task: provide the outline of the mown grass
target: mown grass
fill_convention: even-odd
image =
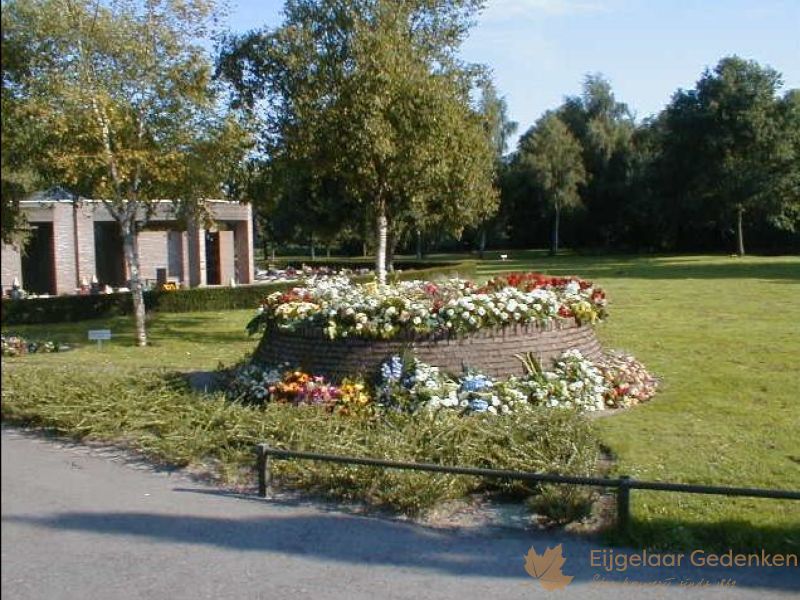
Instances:
[[[96,370],[107,372],[136,370],[169,369],[181,371],[203,371],[216,368],[220,362],[228,364],[241,360],[242,355],[255,349],[256,339],[248,336],[244,328],[254,314],[254,310],[177,313],[157,313],[148,315],[148,348],[139,348],[134,345],[135,335],[131,316],[123,316],[72,323],[61,323],[3,327],[3,333],[21,335],[27,339],[48,339],[71,345],[72,349],[65,353],[33,355],[4,360],[7,367],[44,366],[71,369],[78,375]],[[111,329],[112,340],[101,345],[87,340],[90,329]]]
[[[554,274],[576,274],[595,280],[607,290],[611,303],[609,320],[598,328],[604,346],[631,351],[661,378],[661,389],[653,401],[628,412],[596,421],[597,433],[616,458],[615,471],[643,479],[735,486],[800,490],[800,272],[800,258],[704,256],[654,257],[548,257],[543,253],[509,253],[509,261],[499,261],[494,254],[478,268],[484,277],[511,270],[539,270]],[[635,525],[626,541],[636,545],[681,547],[800,548],[800,502],[635,491],[632,496]]]
[[[594,430],[616,459],[615,470],[638,478],[708,484],[800,489],[800,393],[800,334],[800,257],[657,256],[547,256],[542,252],[508,252],[509,260],[501,261],[495,251],[479,264],[480,277],[516,270],[537,270],[555,274],[575,274],[595,280],[608,291],[611,302],[611,318],[598,329],[605,346],[631,351],[662,379],[660,392],[652,402],[621,414],[594,421]],[[153,347],[134,349],[129,319],[14,329],[35,337],[49,337],[64,341],[84,341],[87,329],[109,325],[115,333],[115,341],[100,351],[89,345],[64,354],[33,356],[5,361],[4,383],[35,385],[52,370],[62,369],[78,380],[92,377],[92,373],[137,369],[207,370],[221,362],[233,362],[255,346],[243,331],[251,311],[233,311],[226,313],[159,314],[153,318],[150,329]],[[633,498],[634,529],[625,542],[652,547],[795,550],[800,549],[800,502],[731,498],[634,491]],[[13,402],[4,394],[4,419]],[[440,255],[442,259],[464,258],[459,255]]]

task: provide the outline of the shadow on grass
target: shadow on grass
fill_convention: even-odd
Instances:
[[[414,524],[369,517],[305,510],[269,502],[263,516],[241,518],[159,514],[143,512],[64,512],[42,517],[26,516],[5,516],[4,523],[112,536],[143,538],[158,543],[213,547],[226,551],[275,553],[332,563],[407,568],[450,576],[529,579],[523,568],[525,555],[532,546],[539,552],[561,543],[566,561],[562,572],[574,576],[576,582],[593,582],[600,576],[607,581],[673,581],[714,582],[732,578],[738,587],[798,590],[798,581],[792,568],[729,568],[693,566],[686,556],[681,567],[630,567],[623,572],[604,571],[598,559],[600,546],[586,539],[548,531],[511,531],[492,529],[465,530],[435,529]]]
[[[751,279],[794,282],[800,283],[800,264],[782,262],[738,263],[732,258],[730,264],[697,264],[654,260],[644,262],[640,260],[626,262],[622,260],[573,258],[566,256],[563,261],[548,259],[537,261],[512,261],[485,263],[479,264],[479,272],[495,273],[534,270],[557,275],[575,275],[591,279],[611,279],[620,278],[661,280],[698,279]]]
[[[643,520],[633,519],[630,531],[626,536],[609,531],[604,538],[611,543],[636,548],[676,548],[690,552],[696,549],[719,553],[732,549],[736,552],[746,553],[751,552],[792,553],[800,555],[800,501],[786,501],[790,508],[797,511],[797,521],[788,527],[778,527],[766,525],[756,525],[747,521],[731,519],[712,523],[688,522],[675,519],[657,519]],[[800,571],[795,571],[798,575],[798,585],[800,585]]]

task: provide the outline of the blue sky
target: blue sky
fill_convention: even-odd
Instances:
[[[506,97],[512,119],[518,121],[522,133],[546,110],[560,104],[565,96],[579,93],[582,80],[587,73],[600,72],[610,80],[618,99],[627,103],[640,119],[661,110],[676,89],[692,87],[705,67],[713,67],[722,56],[736,54],[771,66],[783,74],[786,89],[800,87],[800,0],[488,0],[487,7],[463,48],[465,60],[486,64],[492,69],[499,92]],[[229,28],[235,31],[279,25],[283,0],[230,0]]]

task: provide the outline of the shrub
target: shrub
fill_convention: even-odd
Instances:
[[[132,299],[129,293],[65,296],[19,300],[3,299],[0,319],[4,326],[49,323],[70,322],[128,314],[132,313]],[[270,293],[290,288],[293,283],[271,283],[234,287],[211,287],[172,291],[166,290],[153,290],[144,293],[147,310],[157,312],[184,312],[245,309],[255,309],[263,298]],[[458,263],[419,263],[425,268],[415,271],[407,271],[395,274],[397,279],[420,278],[434,278],[454,275],[467,276],[474,275],[475,261],[465,261]],[[365,282],[371,280],[372,275],[356,276],[353,281]],[[416,263],[408,263],[409,268]]]
[[[598,447],[587,422],[573,411],[534,410],[515,416],[475,415],[467,419],[450,412],[416,415],[389,413],[379,418],[367,416],[341,416],[317,407],[273,404],[257,407],[226,401],[222,394],[208,396],[192,393],[181,380],[158,375],[142,380],[142,373],[75,377],[72,372],[25,365],[7,371],[2,392],[2,419],[8,422],[47,428],[80,439],[119,440],[153,458],[179,465],[212,463],[223,480],[233,483],[251,480],[254,444],[264,442],[290,449],[453,465],[587,475],[594,471]],[[417,514],[443,500],[458,497],[480,490],[504,490],[528,496],[538,493],[538,487],[525,484],[482,480],[476,478],[304,461],[275,461],[274,472],[279,484]]]

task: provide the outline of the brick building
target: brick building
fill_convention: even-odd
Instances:
[[[73,294],[79,286],[96,278],[99,284],[120,287],[127,287],[129,276],[124,259],[121,236],[118,225],[102,201],[75,198],[61,189],[35,195],[19,203],[32,231],[23,251],[12,245],[2,244],[2,288],[4,296],[16,280],[27,292],[39,294]],[[231,280],[243,284],[254,282],[252,210],[249,205],[214,200],[205,202],[215,224],[208,229],[198,224],[181,231],[172,210],[172,203],[167,201],[156,204],[154,213],[138,236],[141,276],[145,282],[174,281],[184,287],[229,284]]]

